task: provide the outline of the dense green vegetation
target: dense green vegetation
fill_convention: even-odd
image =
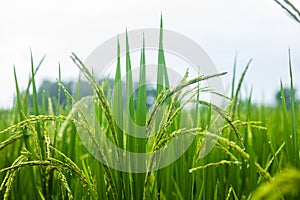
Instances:
[[[15,75],[16,99],[12,110],[0,110],[0,199],[200,199],[300,199],[300,194],[299,147],[300,117],[294,95],[292,60],[289,52],[287,69],[290,73],[290,99],[284,98],[286,93],[281,82],[281,104],[275,107],[252,104],[251,92],[246,100],[240,98],[241,85],[251,62],[246,66],[244,72],[239,76],[234,72],[238,66],[234,66],[231,95],[225,98],[229,105],[224,109],[200,99],[203,92],[214,92],[202,86],[202,82],[208,79],[224,75],[224,73],[200,76],[190,80],[187,73],[179,85],[173,87],[169,85],[161,35],[158,59],[158,84],[156,90],[156,103],[148,110],[146,103],[147,89],[144,85],[146,81],[146,68],[145,47],[141,48],[141,58],[139,86],[136,95],[131,95],[133,88],[128,38],[127,38],[125,97],[129,103],[123,104],[123,87],[118,87],[121,78],[120,59],[118,59],[114,83],[115,87],[114,92],[103,92],[109,90],[107,84],[100,84],[74,53],[71,57],[88,81],[93,93],[95,114],[101,131],[96,131],[80,113],[75,117],[69,115],[74,105],[80,100],[79,95],[71,95],[62,82],[60,73],[57,80],[56,97],[50,92],[48,97],[38,95],[35,79],[41,63],[36,66],[31,55],[31,78],[25,91],[21,92],[18,85],[17,71]],[[126,150],[136,152],[151,152],[165,147],[172,138],[182,135],[194,135],[195,139],[187,151],[175,162],[164,168],[153,172],[137,173],[122,172],[113,169],[94,158],[86,149],[78,135],[78,130],[81,126],[85,128],[93,144],[98,144],[99,134],[105,135],[114,144]],[[155,133],[149,140],[132,137],[125,133],[133,130],[127,117],[123,115],[123,109],[128,109],[131,118],[137,125],[146,126],[145,134]],[[211,152],[203,158],[198,156],[208,138],[216,143]],[[219,129],[212,131],[216,117],[224,119]],[[128,125],[126,129],[122,129],[117,125],[116,120]],[[184,109],[184,105],[189,102],[195,106],[191,109]],[[159,110],[162,104],[166,105],[166,112]],[[153,167],[151,156],[148,164],[149,170]],[[65,96],[66,101],[62,104],[61,95]],[[190,94],[194,98],[183,98]],[[190,90],[183,90],[190,86]],[[99,155],[103,149],[99,148]],[[75,92],[80,93],[80,88]]]

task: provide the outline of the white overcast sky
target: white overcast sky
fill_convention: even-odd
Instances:
[[[140,28],[159,28],[160,13],[163,13],[164,27],[186,35],[198,43],[208,54],[214,62],[219,71],[228,71],[229,73],[224,79],[224,85],[228,88],[235,54],[238,51],[238,73],[240,74],[246,63],[250,58],[254,60],[246,77],[246,81],[243,89],[248,92],[252,86],[254,97],[257,102],[263,101],[268,103],[273,101],[275,91],[280,87],[280,78],[286,86],[289,82],[288,65],[288,48],[292,49],[293,67],[296,87],[300,88],[299,78],[300,74],[300,25],[295,22],[272,0],[187,0],[183,1],[171,0],[152,0],[144,1],[140,0],[100,1],[63,1],[59,0],[45,1],[0,1],[0,107],[11,107],[15,89],[13,75],[13,65],[15,65],[21,89],[25,87],[30,73],[30,49],[31,47],[36,64],[46,53],[46,59],[37,77],[39,84],[45,78],[53,80],[58,76],[58,63],[61,63],[63,79],[71,79],[77,77],[78,70],[69,58],[70,52],[75,52],[80,58],[84,59],[98,46],[107,39],[124,31],[126,27],[130,30]],[[294,0],[299,7],[299,0]]]

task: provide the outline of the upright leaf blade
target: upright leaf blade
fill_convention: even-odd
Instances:
[[[21,121],[25,120],[25,116],[23,115],[26,114],[22,112],[24,112],[22,100],[19,87],[17,78],[15,66],[14,69],[14,76],[16,89],[17,99],[17,103],[19,114],[20,119]],[[25,147],[29,150],[31,149],[29,143],[26,129],[22,131],[22,132],[24,136],[23,138],[24,138]]]
[[[123,115],[122,90],[121,70],[120,51],[120,46],[119,41],[118,39],[117,56],[117,66],[115,76],[114,87],[113,106],[112,111],[113,109],[113,115],[116,122],[116,130],[118,143],[121,148],[123,148],[123,133],[122,129],[123,125]]]
[[[146,123],[147,112],[146,101],[147,96],[146,91],[146,67],[145,50],[145,46],[144,37],[143,40],[143,46],[141,51],[140,64],[140,70],[138,87],[137,92],[138,93],[136,109],[136,121],[137,125],[144,127]],[[134,177],[136,182],[135,187],[135,194],[137,198],[137,199],[141,199],[143,195],[143,190],[140,186],[144,184],[145,176],[145,174],[140,173],[142,174],[135,174]],[[137,152],[146,152],[146,138],[135,138],[135,142],[137,143]],[[146,135],[146,130],[142,128],[143,132],[143,133],[140,134]],[[137,167],[140,163],[136,162]]]
[[[33,103],[34,115],[37,116],[39,115],[38,100],[36,85],[35,80],[35,74],[33,58],[32,52],[30,53],[31,59],[31,66],[32,84],[32,93]],[[35,128],[37,135],[39,144],[40,154],[42,160],[45,160],[46,156],[45,149],[45,140],[43,136],[41,128],[39,123],[36,123]],[[41,169],[42,179],[42,191],[45,197],[47,193],[46,190],[45,174],[45,169],[43,168]]]
[[[146,91],[146,69],[145,50],[145,46],[144,37],[143,39],[143,46],[141,52],[140,63],[140,67],[139,82],[137,92],[137,97],[136,116],[136,121],[139,126],[144,126],[146,122],[146,112],[147,114],[146,100],[147,96]]]
[[[292,134],[293,142],[292,140],[293,146],[293,151],[294,163],[293,163],[297,168],[299,165],[299,152],[297,134],[296,117],[295,104],[294,89],[293,80],[293,76],[291,60],[291,55],[290,48],[288,52],[289,64],[290,82],[290,90],[291,100],[290,98],[291,110],[292,130]]]
[[[131,63],[129,47],[129,42],[127,30],[126,31],[126,106],[129,112],[129,114],[132,120],[134,121],[135,116],[134,115],[134,103],[133,86],[132,76]],[[130,131],[132,131],[131,129]]]
[[[31,57],[31,63],[32,87],[32,95],[33,105],[34,115],[39,115],[38,99],[36,86],[35,79],[35,74],[33,58],[32,52],[30,55]],[[41,151],[41,155],[42,159],[45,159],[45,151],[43,135],[42,136],[40,125],[38,122],[35,126],[38,138],[40,150]]]
[[[161,15],[160,30],[159,43],[158,62],[157,80],[156,97],[160,94],[163,89],[164,88],[168,89],[170,86],[169,87],[169,82],[167,70],[165,60],[163,45],[163,20]]]

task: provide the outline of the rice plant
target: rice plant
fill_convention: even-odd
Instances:
[[[251,91],[247,99],[242,99],[240,93],[247,70],[251,68],[251,59],[238,79],[235,63],[230,97],[219,95],[230,102],[226,108],[222,108],[200,98],[202,94],[215,92],[202,85],[203,81],[226,75],[224,73],[201,75],[191,79],[187,71],[179,84],[170,86],[163,43],[163,26],[161,20],[158,59],[157,81],[155,102],[149,110],[147,106],[146,53],[145,41],[141,47],[138,89],[135,97],[131,70],[130,35],[126,35],[126,43],[117,45],[117,62],[112,95],[108,91],[109,87],[103,80],[101,85],[95,76],[73,52],[71,58],[89,83],[93,92],[92,97],[79,99],[81,81],[77,84],[76,95],[70,93],[62,83],[60,69],[57,81],[58,98],[42,96],[42,103],[38,102],[38,91],[35,80],[44,58],[36,66],[31,52],[31,76],[25,91],[20,91],[16,69],[14,73],[16,94],[15,103],[11,110],[0,110],[0,199],[7,199],[300,199],[299,144],[299,106],[295,99],[291,53],[288,54],[288,68],[290,73],[291,107],[287,108],[283,88],[281,86],[282,104],[277,106],[253,105]],[[159,160],[151,155],[145,163],[135,162],[128,157],[131,170],[143,165],[149,170],[141,173],[119,171],[110,167],[108,163],[113,162],[101,145],[108,145],[101,140],[106,136],[111,143],[126,151],[141,153],[148,152],[152,153],[169,145],[173,138],[183,136],[194,137],[193,141],[185,153],[174,162],[163,168],[153,171]],[[125,85],[121,79],[120,45],[126,45],[126,64]],[[82,101],[92,100],[91,108],[95,114],[93,121],[77,107]],[[153,136],[148,138],[140,138],[127,134],[137,131],[131,122],[144,127],[143,134]],[[87,143],[94,146],[95,152],[89,152],[79,135],[84,130],[87,137]],[[200,156],[209,141],[215,144],[209,154],[204,157]],[[222,123],[216,131],[212,129],[217,118],[222,118]],[[121,156],[119,151],[112,151],[118,163]],[[66,99],[65,105],[60,104],[61,91]],[[190,103],[195,106],[187,110],[185,106]],[[102,161],[95,159],[94,155],[98,155]],[[123,103],[123,93],[127,103]],[[129,116],[124,115],[128,110]]]

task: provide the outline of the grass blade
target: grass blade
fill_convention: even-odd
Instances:
[[[247,71],[252,61],[252,58],[247,64],[240,78],[237,89],[236,88],[235,94],[233,98],[231,110],[231,118],[233,121],[235,117],[238,99],[239,94],[241,89],[242,84]]]
[[[117,140],[118,140],[119,147],[123,148],[123,130],[122,132],[123,124],[123,112],[119,112],[123,110],[123,96],[122,89],[121,70],[120,51],[120,45],[118,40],[117,55],[117,66],[115,76],[114,85],[113,100],[112,111],[115,121],[117,122],[116,127]]]
[[[133,121],[135,121],[134,106],[133,84],[132,77],[131,62],[129,48],[129,42],[127,30],[126,31],[126,104],[127,104],[126,106],[129,111],[129,115]],[[134,130],[129,130],[132,131]]]
[[[159,43],[158,62],[157,80],[156,95],[157,98],[164,88],[168,89],[170,87],[169,82],[167,70],[165,60],[163,45],[163,20],[161,15],[160,30]]]
[[[291,111],[292,129],[292,134],[293,142],[292,140],[293,146],[293,157],[294,161],[293,164],[297,167],[299,167],[299,152],[297,134],[296,116],[295,105],[294,87],[293,84],[293,76],[291,58],[291,53],[290,48],[288,52],[289,64],[290,82],[290,92],[291,100],[290,98]]]

